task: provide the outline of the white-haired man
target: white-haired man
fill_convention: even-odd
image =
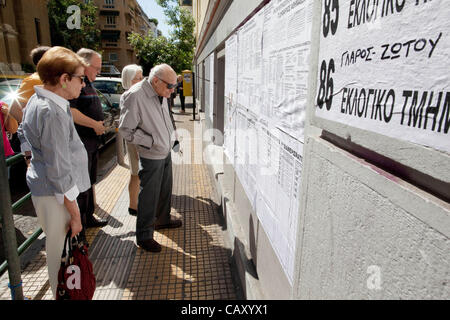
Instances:
[[[139,174],[141,189],[139,193],[136,228],[136,234],[137,244],[146,251],[157,252],[161,251],[161,246],[153,238],[154,230],[165,228],[176,228],[182,225],[181,220],[170,219],[172,187],[172,171],[171,150],[173,145],[172,134],[174,130],[170,116],[167,102],[177,85],[177,76],[173,69],[167,64],[154,66],[150,73],[150,76],[132,87],[122,95],[120,102],[121,108],[119,131],[126,141],[136,145],[139,155],[141,167]]]

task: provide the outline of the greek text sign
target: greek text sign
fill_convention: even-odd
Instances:
[[[322,16],[316,106],[316,116],[380,134],[426,146],[443,151],[450,152],[449,128],[450,124],[450,74],[448,68],[450,49],[450,1],[438,0],[350,0],[346,1],[324,0],[322,4]]]

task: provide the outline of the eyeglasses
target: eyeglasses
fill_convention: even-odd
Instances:
[[[85,75],[78,75],[72,74],[71,77],[74,77],[79,78],[81,83],[83,83],[85,78]]]
[[[167,89],[173,89],[177,86],[177,82],[176,84],[171,84],[162,79],[158,77],[157,78],[159,79],[165,83],[166,83],[167,87]]]

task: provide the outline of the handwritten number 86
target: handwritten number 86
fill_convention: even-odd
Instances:
[[[326,60],[322,61],[320,72],[320,82],[318,94],[317,99],[317,104],[320,109],[322,109],[324,102],[326,105],[326,109],[330,111],[331,107],[333,98],[334,84],[331,74],[335,72],[335,64],[333,59],[331,58],[327,68]]]
[[[339,1],[337,0],[324,0],[324,4],[325,8],[324,7],[323,24],[323,34],[325,38],[328,36],[331,26],[331,32],[333,36],[336,33],[338,25],[339,17]],[[331,15],[333,11],[335,12],[335,16],[333,20],[331,20]]]

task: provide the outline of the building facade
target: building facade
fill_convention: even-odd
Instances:
[[[200,32],[203,28],[204,20],[206,17],[206,11],[208,7],[208,5],[210,1],[208,0],[195,0],[192,5],[192,9],[193,15],[195,22],[195,27],[194,31],[196,39],[196,42],[198,45],[199,41],[199,36]]]
[[[113,64],[120,72],[125,65],[139,62],[133,49],[127,39],[128,35],[134,32],[145,35],[150,31],[155,29],[154,24],[150,22],[148,17],[144,12],[136,0],[94,0],[95,5],[99,8],[98,26],[101,31],[101,48],[103,55],[103,64]]]
[[[241,286],[248,299],[450,299],[449,273],[450,253],[450,145],[449,141],[450,79],[445,67],[450,45],[442,30],[449,29],[450,3],[444,0],[407,2],[393,7],[371,2],[364,12],[354,1],[276,0],[260,1],[197,0],[193,4],[197,42],[195,57],[196,102],[205,113],[200,113],[204,163],[208,164],[219,195],[230,246]],[[437,45],[425,52],[426,39]],[[418,38],[416,30],[424,30]]]
[[[191,0],[179,0],[179,3],[180,7],[185,8],[191,12],[192,15],[193,11],[193,1]]]
[[[0,71],[4,74],[24,74],[23,68],[24,64],[33,65],[29,55],[30,51],[37,46],[42,45],[51,46],[51,41],[47,8],[47,0],[3,0],[0,5]],[[120,72],[126,64],[138,63],[138,60],[133,49],[127,40],[128,35],[133,31],[144,35],[150,31],[157,35],[157,29],[154,23],[150,21],[136,0],[91,0],[98,8],[98,26],[101,31],[101,48],[104,65],[114,65]]]
[[[23,64],[33,65],[29,55],[31,50],[37,46],[42,45],[51,46],[49,25],[46,4],[47,0],[35,0],[31,1],[23,0],[4,0],[0,2],[0,72],[3,74],[15,74],[19,75],[24,73],[22,68]]]

